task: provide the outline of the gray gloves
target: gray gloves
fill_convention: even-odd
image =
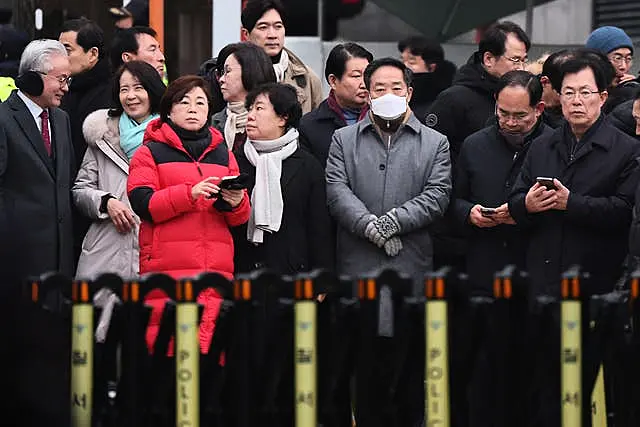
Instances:
[[[364,231],[364,236],[374,244],[380,248],[384,248],[388,256],[396,256],[402,248],[402,244],[399,237],[395,236],[396,234],[400,232],[400,225],[394,208],[392,210],[378,218],[374,215],[371,215],[367,218],[369,222],[367,224]]]
[[[397,255],[403,247],[402,244],[401,239],[397,236],[393,236],[393,237],[386,241],[384,245],[384,249],[387,255],[391,257],[393,257]]]

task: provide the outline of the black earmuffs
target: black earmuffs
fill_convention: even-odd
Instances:
[[[16,86],[23,92],[29,95],[34,96],[38,96],[42,95],[44,88],[44,82],[42,76],[38,72],[34,71],[28,71],[18,76],[15,82]]]

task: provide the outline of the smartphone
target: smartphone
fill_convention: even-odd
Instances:
[[[543,177],[537,177],[536,179],[537,183],[541,185],[541,186],[545,186],[547,190],[555,190],[557,189],[553,181],[554,179],[555,178]]]
[[[481,214],[484,216],[491,216],[497,213],[495,208],[483,208],[485,207],[481,208]]]
[[[240,175],[236,176],[226,176],[221,178],[221,182],[217,185],[222,189],[237,190],[246,189],[248,185],[248,180],[249,176],[245,173],[241,173]]]

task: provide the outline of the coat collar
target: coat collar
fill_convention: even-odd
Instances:
[[[300,147],[290,156],[284,160],[282,169],[281,180],[281,185],[282,189],[286,189],[289,184],[293,182],[293,178],[302,170],[302,166],[304,165],[303,158],[300,152],[301,148]]]
[[[308,70],[302,60],[298,57],[291,51],[285,47],[284,49],[287,53],[289,57],[289,65],[288,70],[291,77],[307,75],[308,74]]]
[[[420,132],[422,125],[413,112],[409,110],[410,115],[406,122],[398,128],[398,132],[406,128],[410,129],[417,134]],[[371,118],[371,111],[358,123],[358,136],[366,130],[366,129],[371,128],[375,130],[374,124]]]
[[[55,180],[55,172],[52,160],[45,149],[43,140],[32,113],[25,103],[15,90],[6,102],[13,112],[14,117],[20,127],[24,133],[27,139],[32,146],[53,179]],[[50,109],[49,121],[52,132],[52,144],[56,143],[55,142],[57,115],[54,108]],[[61,157],[59,154],[57,157]]]

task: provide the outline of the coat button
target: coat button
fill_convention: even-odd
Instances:
[[[261,262],[256,262],[254,265],[254,266],[256,269],[260,269],[264,267],[264,264]]]
[[[544,261],[546,263],[544,264],[548,264],[546,265],[550,264],[550,259],[549,261],[548,259]]]
[[[384,164],[380,164],[379,166],[379,170],[382,171],[383,171],[387,168],[386,167]]]

